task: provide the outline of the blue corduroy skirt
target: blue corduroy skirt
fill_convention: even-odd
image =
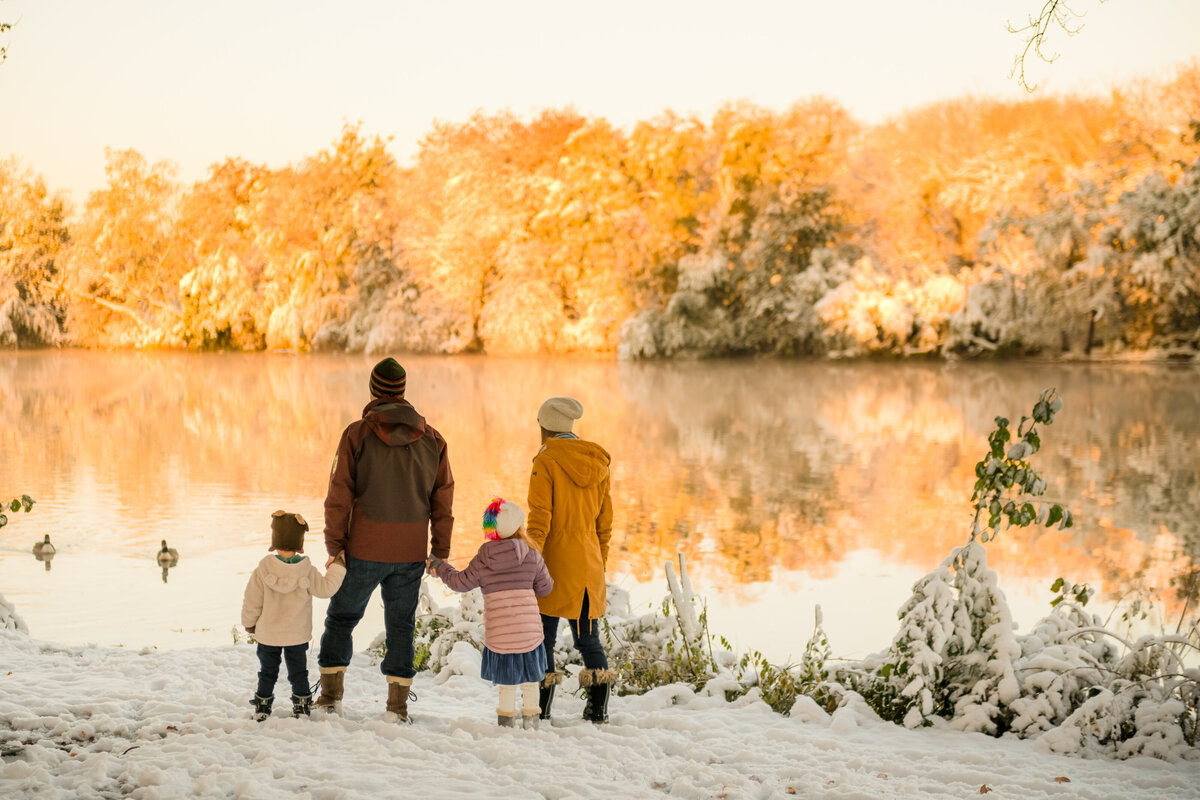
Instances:
[[[533,650],[525,653],[495,653],[485,646],[483,649],[481,667],[481,677],[499,685],[517,685],[526,683],[542,681],[546,671],[546,659],[543,646],[539,643]]]

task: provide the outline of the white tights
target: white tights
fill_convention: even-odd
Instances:
[[[522,705],[521,712],[525,715],[536,714],[540,712],[539,697],[539,682],[530,682],[521,684]],[[500,685],[497,713],[507,716],[515,716],[517,712],[516,705],[517,685]]]

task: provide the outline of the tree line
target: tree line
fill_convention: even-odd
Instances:
[[[461,123],[435,123],[407,166],[389,154],[387,140],[350,124],[327,150],[277,169],[234,158],[213,165],[205,179],[185,187],[169,162],[151,162],[134,150],[108,150],[105,184],[77,208],[16,159],[0,161],[0,345],[377,352],[616,353],[629,359],[742,355],[1091,354],[1153,349],[1191,354],[1200,348],[1200,62],[1191,62],[1167,79],[1118,86],[1103,96],[1067,95],[1010,101],[965,96],[912,110],[876,125],[863,125],[835,102],[816,96],[780,112],[744,103],[725,105],[709,121],[668,112],[627,129],[570,110],[550,109],[525,120],[510,113],[478,114]]]

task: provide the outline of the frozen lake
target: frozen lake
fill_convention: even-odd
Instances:
[[[609,579],[629,591],[635,609],[658,603],[667,593],[662,563],[684,552],[696,590],[706,598],[712,632],[782,662],[798,656],[812,630],[813,606],[820,602],[835,656],[855,657],[886,647],[896,629],[895,613],[912,584],[967,538],[974,463],[983,455],[994,415],[1020,418],[1046,387],[1057,386],[1065,405],[1033,461],[1050,483],[1046,499],[1063,502],[1076,513],[1076,529],[1009,531],[987,547],[1022,632],[1048,608],[1050,583],[1060,575],[1098,588],[1097,607],[1138,591],[1157,600],[1172,629],[1181,607],[1169,583],[1200,558],[1200,368],[1160,364],[716,362],[626,365],[602,360],[399,357],[408,370],[408,398],[446,438],[456,483],[454,560],[466,561],[480,543],[479,516],[493,494],[524,502],[531,459],[538,447],[536,408],[547,395],[572,394],[586,406],[576,431],[612,452],[615,527]],[[320,559],[322,507],[328,471],[339,434],[368,401],[367,376],[376,357],[49,351],[0,354],[0,496],[31,494],[39,503],[0,532],[0,588],[39,638],[62,642],[176,648],[230,642],[246,577],[268,545],[271,510],[299,510],[313,524],[308,551]],[[180,564],[164,578],[153,557],[162,538],[181,552]],[[362,649],[383,626],[377,599],[355,644]],[[49,533],[59,552],[48,565],[34,559],[30,547]]]

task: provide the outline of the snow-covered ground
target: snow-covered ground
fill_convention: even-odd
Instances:
[[[1052,755],[1031,741],[929,729],[909,730],[880,721],[864,708],[844,707],[830,716],[803,701],[789,718],[774,713],[752,693],[731,704],[672,685],[642,695],[612,698],[608,725],[583,724],[572,678],[559,688],[553,724],[531,732],[496,727],[494,689],[478,678],[478,652],[459,643],[441,677],[422,672],[414,683],[413,726],[384,720],[385,684],[370,654],[357,653],[347,674],[344,718],[292,719],[281,679],[274,718],[260,724],[251,721],[249,702],[257,668],[254,648],[245,644],[176,651],[60,646],[15,630],[0,630],[0,798],[355,797],[506,798],[784,798],[962,798],[988,793],[994,798],[1118,798],[1122,800],[1200,798],[1200,766],[1194,761],[1080,759]]]

